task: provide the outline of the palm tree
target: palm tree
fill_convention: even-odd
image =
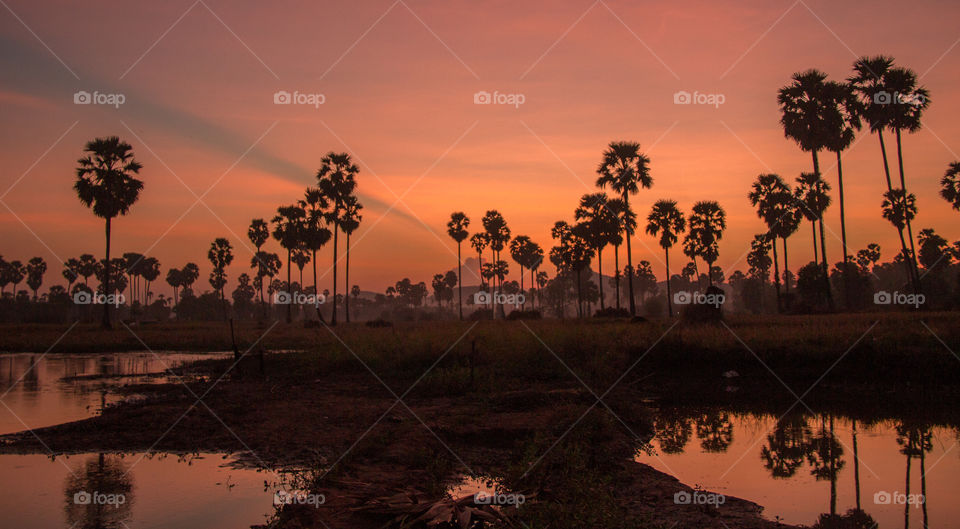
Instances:
[[[96,274],[97,260],[92,254],[82,254],[79,258],[79,262],[78,271],[79,275],[83,277],[85,285],[88,285],[88,278]]]
[[[259,251],[251,259],[251,267],[257,270],[254,280],[254,285],[258,288],[259,292],[260,303],[264,304],[263,289],[263,279],[266,277],[273,277],[280,269],[282,264],[277,254],[271,252]]]
[[[350,235],[358,228],[362,218],[360,211],[363,207],[355,195],[349,195],[344,201],[343,213],[341,219],[340,226],[346,237],[345,285],[349,286],[350,255]],[[349,301],[350,297],[347,294],[344,298],[345,317],[348,323],[350,322]]]
[[[329,202],[319,189],[307,187],[304,198],[298,204],[306,211],[306,220],[301,240],[304,247],[311,252],[312,260],[314,294],[319,294],[317,276],[317,253],[332,237],[332,233],[327,227],[328,219],[326,210],[329,206]]]
[[[892,126],[894,117],[895,105],[890,104],[893,96],[886,86],[888,74],[893,68],[894,58],[883,56],[861,57],[852,65],[856,74],[849,79],[860,101],[862,114],[873,132],[877,133],[881,149],[881,154],[888,193],[894,193],[883,133],[884,130]],[[919,278],[912,259],[905,259],[904,263],[908,270],[908,275],[915,294],[920,292]],[[901,243],[902,256],[909,256],[905,238],[902,232],[903,228],[898,226],[898,233]]]
[[[781,291],[780,272],[777,253],[775,228],[781,221],[779,214],[779,208],[774,205],[784,200],[790,193],[790,189],[780,176],[775,174],[760,174],[752,185],[752,191],[747,195],[752,205],[757,208],[757,214],[767,225],[769,237],[772,243],[774,264],[774,279],[777,301],[777,307],[779,311],[781,304]]]
[[[47,263],[40,257],[33,257],[28,262],[26,267],[27,275],[27,284],[32,290],[34,295],[33,298],[36,303],[38,300],[38,291],[42,284],[43,280],[43,276],[47,270]]]
[[[690,234],[695,234],[700,250],[699,254],[707,264],[707,274],[710,287],[713,283],[713,275],[711,271],[718,256],[718,244],[726,227],[726,214],[722,207],[715,201],[701,201],[694,205],[688,221]]]
[[[677,242],[679,234],[685,232],[686,222],[682,212],[678,209],[676,201],[670,200],[659,200],[654,204],[648,217],[646,232],[653,236],[659,235],[659,245],[665,250],[666,281],[667,285],[668,317],[673,317],[672,296],[670,279],[669,256],[669,249]]]
[[[17,288],[19,284],[27,276],[27,267],[18,260],[13,260],[6,266],[9,276],[9,282],[13,284],[13,296],[15,300],[17,296]]]
[[[909,278],[912,268],[909,264],[910,260],[910,254],[905,245],[902,234],[904,228],[908,222],[914,218],[917,212],[916,202],[916,198],[912,193],[906,194],[903,189],[895,188],[891,191],[887,191],[884,195],[884,199],[881,205],[882,212],[882,216],[896,227],[901,235],[902,256],[907,264]]]
[[[605,308],[603,291],[602,270],[602,251],[615,235],[619,235],[620,228],[618,223],[619,219],[614,212],[607,207],[608,199],[606,193],[595,193],[582,195],[578,208],[574,211],[576,220],[582,221],[588,233],[587,239],[597,255],[598,263],[598,282],[601,310]]]
[[[301,243],[301,234],[304,229],[306,214],[303,208],[296,205],[278,207],[278,213],[272,220],[274,227],[273,236],[287,252],[288,256],[287,263],[287,289],[290,290],[292,253],[294,249],[299,247]],[[288,304],[287,309],[287,323],[292,323],[292,305]]]
[[[617,225],[622,227],[622,233],[633,234],[636,229],[637,225],[636,215],[621,198],[615,198],[607,201],[607,208],[617,217]],[[616,309],[620,310],[620,281],[621,273],[619,265],[619,246],[625,241],[620,229],[614,234],[612,234],[609,242],[614,246],[615,268],[615,273],[614,278],[616,293]]]
[[[954,209],[960,211],[960,161],[956,162],[952,162],[941,180],[941,189],[940,194],[945,200],[949,202]]]
[[[76,258],[68,258],[64,265],[62,272],[63,277],[68,281],[67,290],[69,292],[73,284],[79,277],[80,261]],[[0,261],[2,261],[1,257]]]
[[[482,268],[482,251],[488,246],[489,242],[487,235],[483,231],[470,236],[470,243],[472,248],[477,252],[478,260],[478,273]],[[481,275],[481,283],[483,283],[483,279]]]
[[[542,263],[544,256],[544,252],[540,245],[532,241],[525,245],[524,256],[524,264],[530,271],[530,291],[532,292],[536,284],[536,271]],[[533,297],[531,297],[531,305],[533,309]],[[525,305],[525,298],[524,300],[524,307]]]
[[[181,269],[181,285],[185,291],[191,288],[192,284],[199,278],[199,268],[195,263],[189,262]]]
[[[826,74],[814,69],[799,73],[795,73],[792,77],[793,82],[778,91],[778,101],[782,115],[780,122],[783,127],[785,136],[796,141],[802,150],[811,152],[815,174],[820,175],[818,152],[825,148],[830,134],[830,123],[825,114],[827,95]]]
[[[170,268],[165,278],[166,283],[174,289],[174,294],[175,302],[174,309],[178,305],[179,301],[178,289],[182,286],[182,272],[175,268]]]
[[[210,277],[210,282],[218,294],[222,304],[225,302],[224,289],[227,281],[226,268],[232,261],[234,257],[232,253],[232,244],[225,238],[218,238],[212,242],[207,255],[208,259],[214,267]]]
[[[628,211],[630,209],[629,196],[638,193],[641,188],[649,189],[653,183],[649,168],[650,159],[639,151],[640,145],[634,142],[615,142],[610,143],[607,149],[603,154],[603,158],[597,171],[599,175],[596,185],[604,189],[607,185],[614,191],[620,194]],[[628,277],[629,303],[631,316],[636,316],[636,309],[634,297],[632,256],[630,231],[625,225],[622,229],[626,235],[628,267],[630,271]]]
[[[511,238],[510,230],[503,216],[496,210],[488,210],[482,219],[482,223],[489,242],[490,248],[494,255],[493,259],[495,269],[501,261],[500,253]],[[494,292],[498,292],[502,284],[502,278],[495,276],[498,280],[494,286]],[[493,295],[494,310],[493,319],[497,317],[496,295]]]
[[[140,273],[145,282],[144,289],[144,296],[145,304],[149,305],[151,294],[150,287],[151,283],[159,277],[160,273],[160,263],[158,259],[154,257],[146,257],[141,263],[141,268]]]
[[[341,215],[346,198],[354,193],[356,186],[355,176],[360,172],[358,166],[354,164],[348,153],[336,153],[330,152],[321,159],[321,166],[316,175],[318,182],[318,188],[331,203],[331,208],[327,215],[328,220],[334,224],[333,235],[333,284],[333,302],[331,320],[331,325],[336,325],[337,317],[336,307],[337,303],[338,235],[340,229]]]
[[[462,301],[462,269],[461,244],[469,235],[467,229],[470,223],[470,219],[462,212],[453,212],[447,226],[447,234],[456,241],[458,246],[458,250],[457,254],[458,260],[458,296],[459,318],[463,320]]]
[[[837,158],[838,186],[841,226],[841,238],[843,249],[843,263],[849,262],[849,252],[847,241],[845,219],[845,207],[842,162],[842,152],[851,146],[856,136],[856,132],[861,129],[861,117],[864,111],[864,107],[856,96],[854,87],[851,83],[830,81],[826,83],[823,102],[827,116],[827,125],[825,148],[835,153]]]
[[[511,257],[520,267],[520,292],[523,293],[524,277],[524,273],[523,273],[528,256],[528,248],[530,244],[533,244],[530,238],[524,235],[518,235],[511,240],[509,246],[509,252]]]
[[[133,177],[143,168],[141,164],[134,159],[131,145],[122,141],[115,136],[104,138],[97,138],[87,143],[84,150],[87,155],[79,159],[74,187],[80,201],[87,207],[91,208],[96,216],[105,219],[105,233],[106,245],[104,262],[110,263],[111,222],[114,217],[127,214],[132,205],[137,201],[143,188],[143,182]],[[107,329],[112,327],[110,319],[110,303],[104,303],[102,326]],[[110,292],[110,274],[106,274],[105,294]]]
[[[829,281],[828,260],[826,255],[825,236],[823,218],[824,213],[831,203],[831,199],[828,193],[831,189],[829,184],[817,173],[802,173],[796,180],[797,186],[794,190],[794,196],[798,202],[801,214],[815,226],[819,221],[820,246],[824,286],[826,298],[832,308],[833,302]],[[813,231],[813,241],[816,261],[816,231]]]

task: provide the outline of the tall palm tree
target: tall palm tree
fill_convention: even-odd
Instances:
[[[537,286],[536,281],[536,272],[542,263],[544,256],[544,252],[540,245],[532,241],[524,246],[524,266],[530,270],[530,293]],[[531,305],[533,310],[534,299],[531,295]],[[524,300],[524,307],[525,305],[525,298]]]
[[[209,260],[213,266],[213,271],[211,275],[211,284],[217,291],[221,302],[225,302],[224,288],[226,284],[226,268],[232,261],[234,257],[232,253],[232,246],[228,239],[224,238],[218,238],[212,242],[207,255]]]
[[[795,141],[802,150],[810,152],[812,156],[814,173],[820,175],[818,152],[827,147],[831,124],[826,115],[828,90],[826,82],[826,74],[814,69],[792,75],[792,83],[780,89],[778,93],[778,101],[782,115],[780,122],[783,127],[785,136]]]
[[[614,247],[615,269],[616,309],[620,310],[620,283],[621,273],[619,265],[619,247],[624,241],[624,234],[632,234],[636,230],[637,224],[636,214],[628,207],[626,202],[620,198],[615,198],[607,201],[607,208],[615,215],[617,224],[620,228],[616,233],[611,235],[610,242]]]
[[[780,273],[776,243],[776,237],[773,232],[774,227],[779,223],[779,219],[775,213],[773,204],[785,194],[789,194],[789,188],[780,176],[775,174],[760,174],[752,185],[752,191],[747,195],[752,205],[757,208],[757,215],[766,223],[771,240],[774,259],[774,279],[778,311],[781,304],[781,290]]]
[[[458,260],[458,299],[459,319],[463,320],[462,301],[462,270],[461,243],[468,237],[469,233],[467,230],[470,224],[470,219],[462,212],[453,212],[451,216],[450,220],[447,224],[447,233],[452,239],[456,241],[458,248],[457,254]]]
[[[700,255],[707,264],[707,273],[709,285],[713,286],[713,275],[711,271],[718,256],[718,243],[721,238],[726,227],[726,214],[722,207],[715,201],[700,201],[694,205],[688,221],[689,231],[699,241]]]
[[[941,189],[940,194],[942,198],[949,202],[954,209],[960,211],[960,161],[951,163],[941,181]]]
[[[650,159],[639,150],[639,143],[622,141],[615,141],[610,143],[597,170],[599,176],[596,183],[601,188],[609,187],[621,196],[628,211],[630,209],[629,196],[638,193],[641,188],[647,189],[652,186],[653,180],[649,169]],[[629,302],[631,316],[636,316],[636,307],[634,297],[634,289],[631,242],[631,231],[625,226],[621,228],[625,233],[627,250]]]
[[[311,252],[312,260],[313,282],[314,294],[319,294],[317,276],[317,252],[331,240],[332,232],[327,228],[328,222],[325,210],[329,207],[329,202],[319,189],[307,187],[304,198],[298,202],[300,207],[304,208],[306,215],[304,226],[304,232],[302,236],[302,244]]]
[[[797,185],[794,190],[794,196],[798,203],[801,214],[814,226],[819,223],[821,263],[826,298],[832,307],[833,303],[832,295],[829,284],[828,260],[826,255],[825,236],[823,218],[824,213],[831,203],[831,199],[828,193],[831,189],[829,184],[817,173],[802,173],[796,180]],[[813,240],[816,260],[816,232],[815,230]]]
[[[337,303],[338,235],[340,228],[340,217],[347,197],[353,194],[356,188],[356,176],[359,172],[359,167],[353,163],[349,154],[331,152],[321,159],[321,168],[317,171],[318,188],[331,203],[331,207],[327,215],[328,220],[334,223],[333,236],[333,284],[333,302],[331,320],[331,325],[336,325],[337,317],[336,307]]]
[[[511,240],[509,246],[509,252],[511,257],[520,267],[520,292],[523,293],[524,277],[524,270],[527,258],[528,246],[533,243],[528,236],[522,235],[518,235]]]
[[[362,219],[360,212],[363,207],[355,195],[349,195],[344,201],[343,212],[341,218],[340,226],[346,237],[345,281],[345,292],[349,293],[349,280],[350,236],[359,226]],[[350,323],[349,300],[349,295],[344,295],[344,305],[346,321]]]
[[[490,210],[485,213],[482,221],[490,248],[494,255],[493,260],[494,268],[498,267],[501,261],[500,257],[500,253],[511,238],[510,230],[503,216],[496,210]],[[494,284],[494,291],[498,292],[502,286],[502,282],[499,275],[494,277],[499,280]],[[497,311],[496,296],[493,296],[494,302],[494,311],[493,318],[496,319],[497,315]]]
[[[686,222],[682,212],[678,209],[676,201],[670,200],[659,200],[653,206],[647,220],[646,232],[653,236],[659,235],[659,245],[665,250],[665,258],[668,310],[668,317],[673,317],[672,295],[670,279],[669,256],[669,249],[677,242],[679,234],[683,233],[686,227]]]
[[[478,260],[478,274],[482,267],[482,252],[488,246],[489,242],[487,235],[483,232],[478,232],[470,237],[470,243],[472,248],[477,252]],[[481,283],[483,283],[482,276],[481,278]]]
[[[602,250],[611,240],[614,235],[618,235],[620,231],[619,220],[614,212],[607,207],[608,199],[605,193],[584,194],[575,212],[575,219],[582,222],[586,229],[588,242],[597,254],[598,266],[598,282],[601,310],[605,308],[605,302],[603,293],[602,266]]]
[[[144,280],[144,296],[143,296],[146,306],[150,304],[151,291],[150,290],[151,283],[159,277],[160,273],[160,263],[158,259],[154,257],[145,257],[141,264],[141,275]]]
[[[165,278],[166,283],[174,289],[174,302],[175,300],[174,309],[175,309],[179,302],[179,289],[182,285],[182,274],[180,270],[176,268],[170,268]]]
[[[906,194],[903,189],[895,188],[884,193],[884,199],[881,205],[882,216],[896,227],[901,236],[902,257],[908,266],[908,277],[912,277],[909,272],[913,269],[909,264],[910,258],[910,254],[905,245],[902,234],[907,223],[914,218],[917,212],[916,202],[916,198],[912,193]]]
[[[847,242],[845,218],[845,200],[843,183],[842,152],[851,146],[862,125],[861,120],[864,110],[864,106],[857,97],[852,83],[844,82],[828,81],[825,88],[823,104],[827,106],[827,126],[825,148],[835,153],[837,158],[838,190],[841,225],[841,240],[843,248],[843,262],[847,263],[850,257]]]
[[[106,245],[104,263],[110,263],[110,250],[112,221],[115,217],[127,214],[133,204],[137,201],[144,186],[142,181],[134,177],[139,174],[143,166],[134,159],[131,145],[115,136],[104,138],[97,138],[87,143],[84,149],[86,155],[77,161],[76,180],[73,187],[82,203],[87,207],[91,208],[96,216],[105,219],[105,233]],[[102,326],[109,330],[112,326],[110,319],[110,303],[104,303]],[[110,274],[105,274],[106,281],[104,292],[110,293]]]
[[[292,253],[294,249],[299,247],[301,243],[301,234],[304,229],[306,214],[303,208],[296,205],[278,207],[277,214],[272,220],[274,227],[273,236],[287,252],[287,289],[290,290]],[[292,305],[288,304],[286,322],[292,323]]]
[[[861,104],[861,113],[873,132],[877,133],[881,149],[881,154],[888,194],[894,192],[889,164],[883,134],[884,130],[891,128],[894,118],[895,105],[891,104],[893,96],[887,85],[888,74],[894,67],[894,58],[883,56],[863,57],[856,60],[853,66],[854,74],[849,80]],[[905,257],[904,262],[914,293],[920,293],[919,277],[911,259]],[[897,226],[902,255],[908,257],[909,253],[902,227]]]
[[[901,188],[905,193],[909,194],[905,181],[902,141],[902,131],[913,133],[919,131],[922,127],[921,116],[930,103],[929,91],[924,87],[920,86],[916,73],[909,69],[900,67],[895,67],[887,71],[883,79],[884,84],[888,91],[894,95],[890,105],[892,107],[890,127],[895,133]],[[905,220],[911,249],[910,260],[914,269],[914,273],[918,279],[918,287],[923,287],[919,283],[919,276],[917,268],[917,259],[911,221],[909,217]]]

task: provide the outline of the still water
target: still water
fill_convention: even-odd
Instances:
[[[269,471],[261,472],[235,466],[221,454],[93,454],[51,457],[47,455],[0,455],[0,528],[74,529],[93,528],[136,529],[244,528],[264,522],[273,511],[273,491],[281,476]],[[200,359],[224,356],[220,354],[145,353],[120,353],[116,354],[69,355],[9,354],[0,356],[0,434],[48,426],[96,415],[103,406],[121,398],[109,390],[123,384],[167,381],[164,370]]]
[[[674,409],[658,411],[651,453],[638,455],[638,460],[674,476],[690,486],[750,500],[764,506],[763,516],[790,524],[814,525],[822,513],[843,515],[859,506],[884,529],[907,527],[951,528],[960,526],[960,502],[955,501],[960,487],[960,452],[957,428],[887,420],[865,423],[837,416],[796,414],[781,418],[765,414],[737,414],[715,409],[708,410]]]

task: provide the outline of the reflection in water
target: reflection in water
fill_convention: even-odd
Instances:
[[[90,456],[72,470],[65,483],[66,518],[69,526],[79,529],[119,529],[126,527],[131,518],[133,499],[133,483],[127,467],[119,457],[99,454]]]
[[[638,456],[639,460],[672,474],[684,482],[726,494],[749,499],[764,506],[767,518],[778,516],[790,524],[803,524],[821,529],[899,527],[947,527],[960,518],[960,505],[950,500],[958,491],[960,464],[953,450],[957,443],[954,428],[908,421],[857,421],[830,414],[791,413],[784,416],[741,414],[715,409],[659,409],[654,418],[653,454]],[[927,457],[935,457],[936,473],[930,473]],[[920,466],[919,477],[913,467]]]

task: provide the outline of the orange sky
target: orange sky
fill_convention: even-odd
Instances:
[[[154,3],[86,2],[8,0],[0,15],[3,72],[0,81],[2,175],[0,181],[1,254],[9,260],[41,255],[52,265],[45,287],[60,281],[58,261],[88,251],[102,254],[102,223],[79,203],[72,190],[73,168],[86,139],[115,133],[133,144],[147,188],[129,216],[115,222],[115,249],[153,254],[166,267],[200,263],[204,290],[209,269],[205,254],[214,237],[227,236],[237,249],[231,279],[246,269],[250,256],[245,233],[251,217],[271,218],[277,205],[299,199],[327,150],[350,151],[360,163],[359,190],[366,207],[351,259],[351,283],[376,292],[404,276],[419,281],[455,266],[455,245],[444,233],[449,212],[463,209],[477,224],[485,209],[500,209],[515,234],[527,234],[549,250],[549,226],[558,219],[570,220],[579,195],[594,190],[595,169],[605,144],[614,139],[634,139],[651,158],[654,187],[633,199],[642,217],[657,198],[675,198],[686,212],[695,200],[717,200],[727,209],[729,228],[721,244],[720,267],[746,269],[743,256],[753,235],[763,229],[745,196],[759,172],[776,172],[790,180],[811,168],[810,157],[782,136],[775,96],[793,72],[815,67],[843,79],[857,55],[885,53],[918,72],[933,96],[922,131],[905,137],[907,182],[921,209],[914,228],[933,227],[950,241],[960,238],[956,214],[937,194],[938,182],[949,162],[960,159],[958,5],[953,2],[861,2],[793,1],[636,3],[619,1],[517,2],[396,0],[334,3],[187,1]],[[849,238],[852,251],[878,241],[891,259],[897,232],[879,217],[883,175],[876,136],[864,134],[845,157]],[[274,92],[324,93],[322,106],[274,105]],[[723,106],[674,105],[676,91],[724,94]],[[124,94],[121,107],[73,104],[76,91]],[[521,106],[474,105],[475,91],[523,94]],[[793,268],[813,258],[806,224],[790,242]],[[662,256],[651,237],[640,235],[634,258],[650,260],[662,278]],[[839,261],[840,240],[828,234],[828,257]],[[837,205],[828,210],[828,229],[840,234]],[[836,189],[832,157],[823,156],[825,175]],[[321,272],[330,266],[330,252],[323,253]],[[611,274],[612,252],[603,261]]]

